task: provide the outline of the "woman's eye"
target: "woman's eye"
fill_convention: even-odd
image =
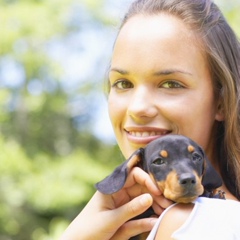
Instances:
[[[115,87],[119,89],[126,89],[133,88],[133,84],[130,82],[126,80],[118,80],[120,81],[116,81],[112,86],[113,87]]]
[[[163,88],[183,88],[183,86],[177,82],[175,81],[168,81],[164,83],[160,86]]]

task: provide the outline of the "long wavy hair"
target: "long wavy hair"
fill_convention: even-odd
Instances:
[[[136,0],[131,5],[123,20],[120,28],[132,17],[138,14],[153,15],[164,13],[174,15],[183,21],[193,32],[197,34],[207,58],[209,68],[212,78],[213,84],[219,97],[221,97],[221,107],[225,117],[224,121],[217,123],[216,139],[215,146],[217,154],[217,159],[221,175],[226,186],[232,194],[240,200],[240,44],[235,34],[219,9],[211,0]]]

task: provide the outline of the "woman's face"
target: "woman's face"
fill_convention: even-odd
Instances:
[[[181,134],[191,138],[203,147],[207,152],[207,154],[212,154],[211,149],[213,145],[212,133],[213,125],[216,120],[222,120],[222,115],[218,111],[218,104],[213,88],[205,57],[198,46],[191,30],[186,27],[182,21],[172,16],[164,14],[149,16],[138,15],[130,18],[120,31],[116,41],[113,53],[109,75],[110,86],[109,101],[109,111],[110,117],[119,146],[125,157],[127,158],[137,149],[144,146],[151,141],[166,134]]]

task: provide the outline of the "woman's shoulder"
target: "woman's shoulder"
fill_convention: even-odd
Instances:
[[[210,214],[214,216],[220,216],[220,215],[226,218],[226,217],[230,216],[232,220],[234,216],[229,214],[231,213],[230,212],[240,213],[240,203],[239,201],[227,199],[227,200],[218,199],[214,199],[210,198],[209,198],[202,197],[198,198],[195,204],[195,213],[206,215],[206,213]]]
[[[240,204],[238,201],[230,200],[225,200],[204,198],[200,197],[202,198],[198,198],[194,204],[176,204],[170,208],[165,211],[164,215],[160,217],[158,225],[155,229],[156,239],[182,239],[186,240],[191,239],[230,239],[240,239],[239,219],[240,213]],[[232,237],[237,235],[237,238]]]
[[[194,239],[198,240],[203,239],[207,240],[214,239],[226,239],[230,240],[235,239],[240,239],[239,217],[240,215],[240,204],[238,201],[230,200],[226,200],[203,198],[198,198],[192,211],[188,218],[182,225],[182,226],[173,233],[171,236],[177,239],[182,239],[186,240],[190,239]]]
[[[199,197],[196,201],[195,203],[200,206],[207,207],[205,208],[219,207],[221,206],[229,208],[236,207],[236,208],[240,208],[240,202],[235,200],[229,199],[224,200],[222,199],[213,198]]]

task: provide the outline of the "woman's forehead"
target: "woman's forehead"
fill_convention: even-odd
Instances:
[[[122,27],[117,38],[117,39],[123,35],[127,35],[129,39],[137,37],[136,33],[139,33],[141,37],[145,36],[146,38],[150,35],[155,34],[156,36],[160,33],[165,35],[171,37],[173,33],[175,33],[177,29],[179,33],[179,37],[192,37],[193,34],[193,30],[183,21],[179,18],[173,15],[164,13],[159,13],[161,14],[152,15],[148,15],[138,14],[128,19],[128,20]],[[144,32],[144,35],[141,34]]]
[[[177,72],[185,72],[189,74],[194,74],[195,71],[206,70],[207,66],[207,63],[206,59],[202,53],[202,48],[196,44],[195,37],[191,30],[188,29],[182,21],[177,18],[170,15],[161,14],[159,15],[150,16],[138,15],[133,17],[124,25],[119,34],[113,52],[111,64],[111,69],[120,69],[119,72],[137,72],[143,76],[149,72],[150,75],[168,71],[177,70]]]

